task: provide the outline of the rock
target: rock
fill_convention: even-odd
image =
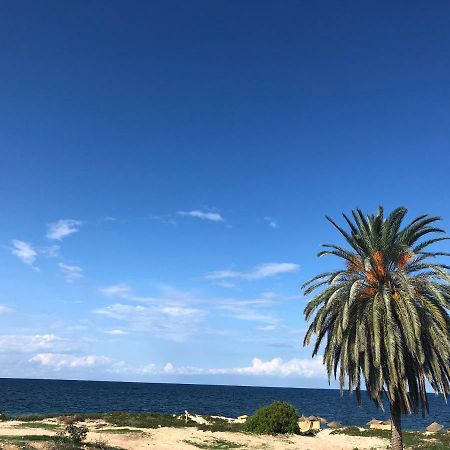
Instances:
[[[93,425],[95,429],[99,429],[110,425],[105,421],[101,419],[100,419],[98,420],[93,421]]]
[[[240,415],[242,416],[238,416],[237,419],[240,420],[246,420],[248,417],[248,415]]]
[[[341,423],[340,423],[336,421],[330,421],[332,422],[328,422],[327,426],[330,428],[337,429],[335,428],[340,428],[342,427]]]
[[[433,422],[433,423],[426,427],[426,430],[430,432],[436,432],[440,431],[444,428],[443,425],[440,424],[436,422]]]

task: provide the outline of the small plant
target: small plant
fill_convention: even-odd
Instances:
[[[211,441],[205,442],[198,442],[190,440],[184,440],[183,442],[201,449],[210,450],[229,450],[236,449],[242,447],[242,445],[234,442],[229,441],[222,439],[213,438]]]
[[[110,448],[107,440],[101,438],[97,438],[94,443],[93,446],[94,449],[99,450],[106,450]]]
[[[298,413],[294,406],[286,402],[275,401],[270,405],[259,408],[252,416],[248,418],[243,427],[244,431],[260,434],[270,434],[274,435],[279,434],[299,434],[300,430],[298,424]]]
[[[64,430],[59,433],[58,434],[62,441],[67,440],[76,445],[80,445],[84,441],[86,437],[88,432],[88,428],[84,426],[77,426],[72,423],[67,425]]]

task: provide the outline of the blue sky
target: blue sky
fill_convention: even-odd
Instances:
[[[13,1],[0,4],[0,199],[2,211],[0,222],[0,376],[215,383],[317,387],[328,386],[319,360],[313,361],[301,344],[306,324],[301,316],[305,303],[298,286],[310,276],[333,266],[333,261],[315,258],[321,242],[339,242],[339,238],[323,217],[360,207],[371,213],[380,203],[389,209],[403,204],[412,216],[422,213],[442,214],[447,230],[450,211],[448,199],[450,80],[450,4],[436,1],[431,9],[418,2],[337,3],[284,1],[37,2]]]

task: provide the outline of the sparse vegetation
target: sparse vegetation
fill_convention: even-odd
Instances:
[[[242,424],[236,423],[231,423],[227,420],[219,417],[213,417],[206,415],[202,416],[209,424],[200,424],[190,418],[186,421],[183,415],[179,415],[166,413],[144,413],[121,411],[106,413],[83,413],[64,416],[33,416],[17,417],[17,420],[34,423],[39,420],[43,420],[51,417],[56,418],[63,424],[71,424],[88,420],[103,420],[108,423],[120,427],[147,428],[172,427],[178,428],[187,427],[194,427],[204,431],[227,431],[236,432],[242,430]]]
[[[298,424],[298,413],[294,406],[286,402],[275,401],[270,405],[261,407],[250,417],[247,420],[242,428],[245,431],[260,434],[270,434],[274,435],[279,434],[299,434],[300,430]]]
[[[113,412],[102,415],[98,417],[109,423],[119,426],[125,427],[148,428],[170,427],[174,427],[178,428],[183,427],[197,427],[199,424],[191,419],[186,420],[182,417],[173,414],[155,413],[141,413],[119,412]]]
[[[97,433],[104,433],[123,434],[140,434],[142,435],[147,434],[141,430],[128,428],[106,428],[108,429],[104,429],[96,430]]]
[[[417,450],[448,450],[450,447],[450,433],[436,433],[432,435],[426,435],[421,432],[403,431],[403,444],[405,448]],[[390,438],[390,431],[385,430],[371,429],[364,428],[362,431],[359,427],[351,426],[332,431],[331,434],[340,434],[364,437],[374,437],[388,439]]]
[[[79,448],[81,444],[86,438],[88,432],[88,428],[84,426],[77,426],[73,423],[70,423],[61,431],[56,435],[56,443],[65,447],[71,444],[75,448]]]
[[[208,421],[208,424],[197,424],[197,428],[203,431],[208,431],[215,432],[219,431],[222,432],[230,431],[228,432],[238,432],[242,430],[242,423],[232,423],[225,419],[224,418],[207,416],[201,416]]]
[[[200,442],[189,440],[184,440],[183,442],[204,450],[228,450],[235,449],[243,447],[242,445],[234,442],[229,441],[222,439],[213,438],[212,440],[206,442]]]
[[[45,429],[51,431],[56,431],[61,429],[61,426],[57,424],[46,423],[42,422],[27,422],[23,424],[16,425],[17,428],[28,428],[41,429]]]

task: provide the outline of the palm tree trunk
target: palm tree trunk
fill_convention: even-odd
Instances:
[[[403,450],[402,436],[401,425],[401,411],[399,405],[396,403],[391,403],[390,407],[391,415],[391,450]]]

